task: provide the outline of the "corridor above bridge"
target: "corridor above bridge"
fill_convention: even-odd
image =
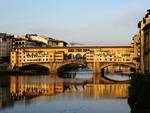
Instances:
[[[93,69],[93,65],[94,67],[95,63],[104,64],[106,64],[101,67],[103,67],[113,63],[118,64],[120,63],[123,64],[131,65],[131,67],[135,67],[135,63],[134,58],[135,57],[134,48],[130,46],[83,46],[79,47],[48,47],[50,48],[44,47],[29,47],[19,48],[14,51],[11,52],[11,63],[12,67],[19,67],[32,64],[36,64],[45,66],[49,68],[51,68],[55,67],[56,70],[61,66],[65,65],[69,63],[79,63],[87,65]]]

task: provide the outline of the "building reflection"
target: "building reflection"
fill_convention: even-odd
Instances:
[[[11,76],[10,83],[10,92],[12,96],[13,99],[28,98],[29,98],[42,95],[53,95],[57,93],[62,93],[64,90],[63,79],[56,77],[55,79],[53,76],[53,78],[49,76]]]
[[[8,107],[12,107],[14,106],[14,102],[18,100],[26,100],[31,99],[35,97],[42,96],[51,96],[56,94],[61,93],[64,91],[64,81],[63,79],[56,76],[50,76],[46,75],[34,76],[16,75],[18,76],[8,76],[0,77],[0,110],[5,108]],[[27,105],[28,101],[24,101]]]
[[[8,106],[11,106],[12,104],[10,92],[9,88],[10,90],[10,77],[5,76],[1,76],[3,77],[0,77],[0,109],[4,108]]]
[[[108,99],[108,97],[123,98],[127,98],[128,96],[128,86],[130,85],[126,84],[89,84],[89,86],[88,84],[83,92],[83,95],[86,96],[93,96],[97,98],[102,97],[107,97]]]
[[[103,97],[122,98],[127,98],[128,96],[128,84],[90,84],[87,82],[84,81],[86,80],[74,78],[75,75],[73,73],[73,77],[69,73],[70,78],[61,78],[56,75],[50,76],[52,75],[42,75],[38,76],[32,75],[28,76],[24,75],[10,76],[0,77],[0,109],[2,109],[8,107],[12,107],[15,105],[14,102],[20,100],[24,100],[20,102],[27,104],[31,104],[29,103],[33,101],[26,101],[38,96],[37,100],[38,98],[39,100],[39,96],[51,96],[55,95],[59,93],[66,93],[78,94],[78,93],[84,96],[85,97],[99,98]]]

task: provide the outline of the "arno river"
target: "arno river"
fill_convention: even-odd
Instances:
[[[84,81],[91,78],[92,76],[92,72],[87,70],[81,70],[79,71],[69,72],[69,73],[72,78],[61,78],[56,75],[37,75],[27,76],[23,75],[15,76],[16,75],[8,76],[0,76],[0,113],[129,113],[130,109],[127,103],[128,89],[128,84],[100,84],[96,85],[92,84],[84,84],[83,81]],[[125,80],[129,79],[128,76],[118,75],[106,75],[107,78],[118,80]]]

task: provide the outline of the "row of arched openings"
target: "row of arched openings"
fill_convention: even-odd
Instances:
[[[86,54],[82,55],[80,54],[72,55],[74,54],[69,54],[67,55],[66,53],[64,59],[67,60],[85,60],[86,58]]]

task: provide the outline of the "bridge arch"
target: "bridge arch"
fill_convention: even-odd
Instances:
[[[49,67],[45,65],[39,64],[27,64],[23,65],[19,67],[14,67],[14,70],[17,69],[23,73],[26,72],[42,72],[40,73],[45,72],[43,73],[47,72],[48,74],[49,70]]]
[[[65,54],[65,59],[68,60],[85,60],[86,58],[86,54],[84,53],[85,54],[81,53],[72,53],[68,54]]]
[[[69,54],[68,57],[68,59],[73,59],[74,57],[74,55],[73,54]]]
[[[113,63],[103,63],[100,68],[103,69],[106,67],[113,65],[119,65],[128,66],[135,69],[136,67],[137,66],[133,63],[119,63],[115,62]]]
[[[123,78],[126,80],[117,80],[106,77],[104,73],[104,68],[115,64],[118,65],[127,66],[131,68],[132,69],[133,67],[134,71],[136,69],[136,65],[133,63],[119,63],[113,62],[111,63],[103,63],[100,67],[100,73],[102,78],[103,76],[103,78],[111,81],[122,82],[127,82],[130,80],[127,78]]]
[[[83,60],[86,60],[86,54],[83,54],[82,58],[83,56]]]

